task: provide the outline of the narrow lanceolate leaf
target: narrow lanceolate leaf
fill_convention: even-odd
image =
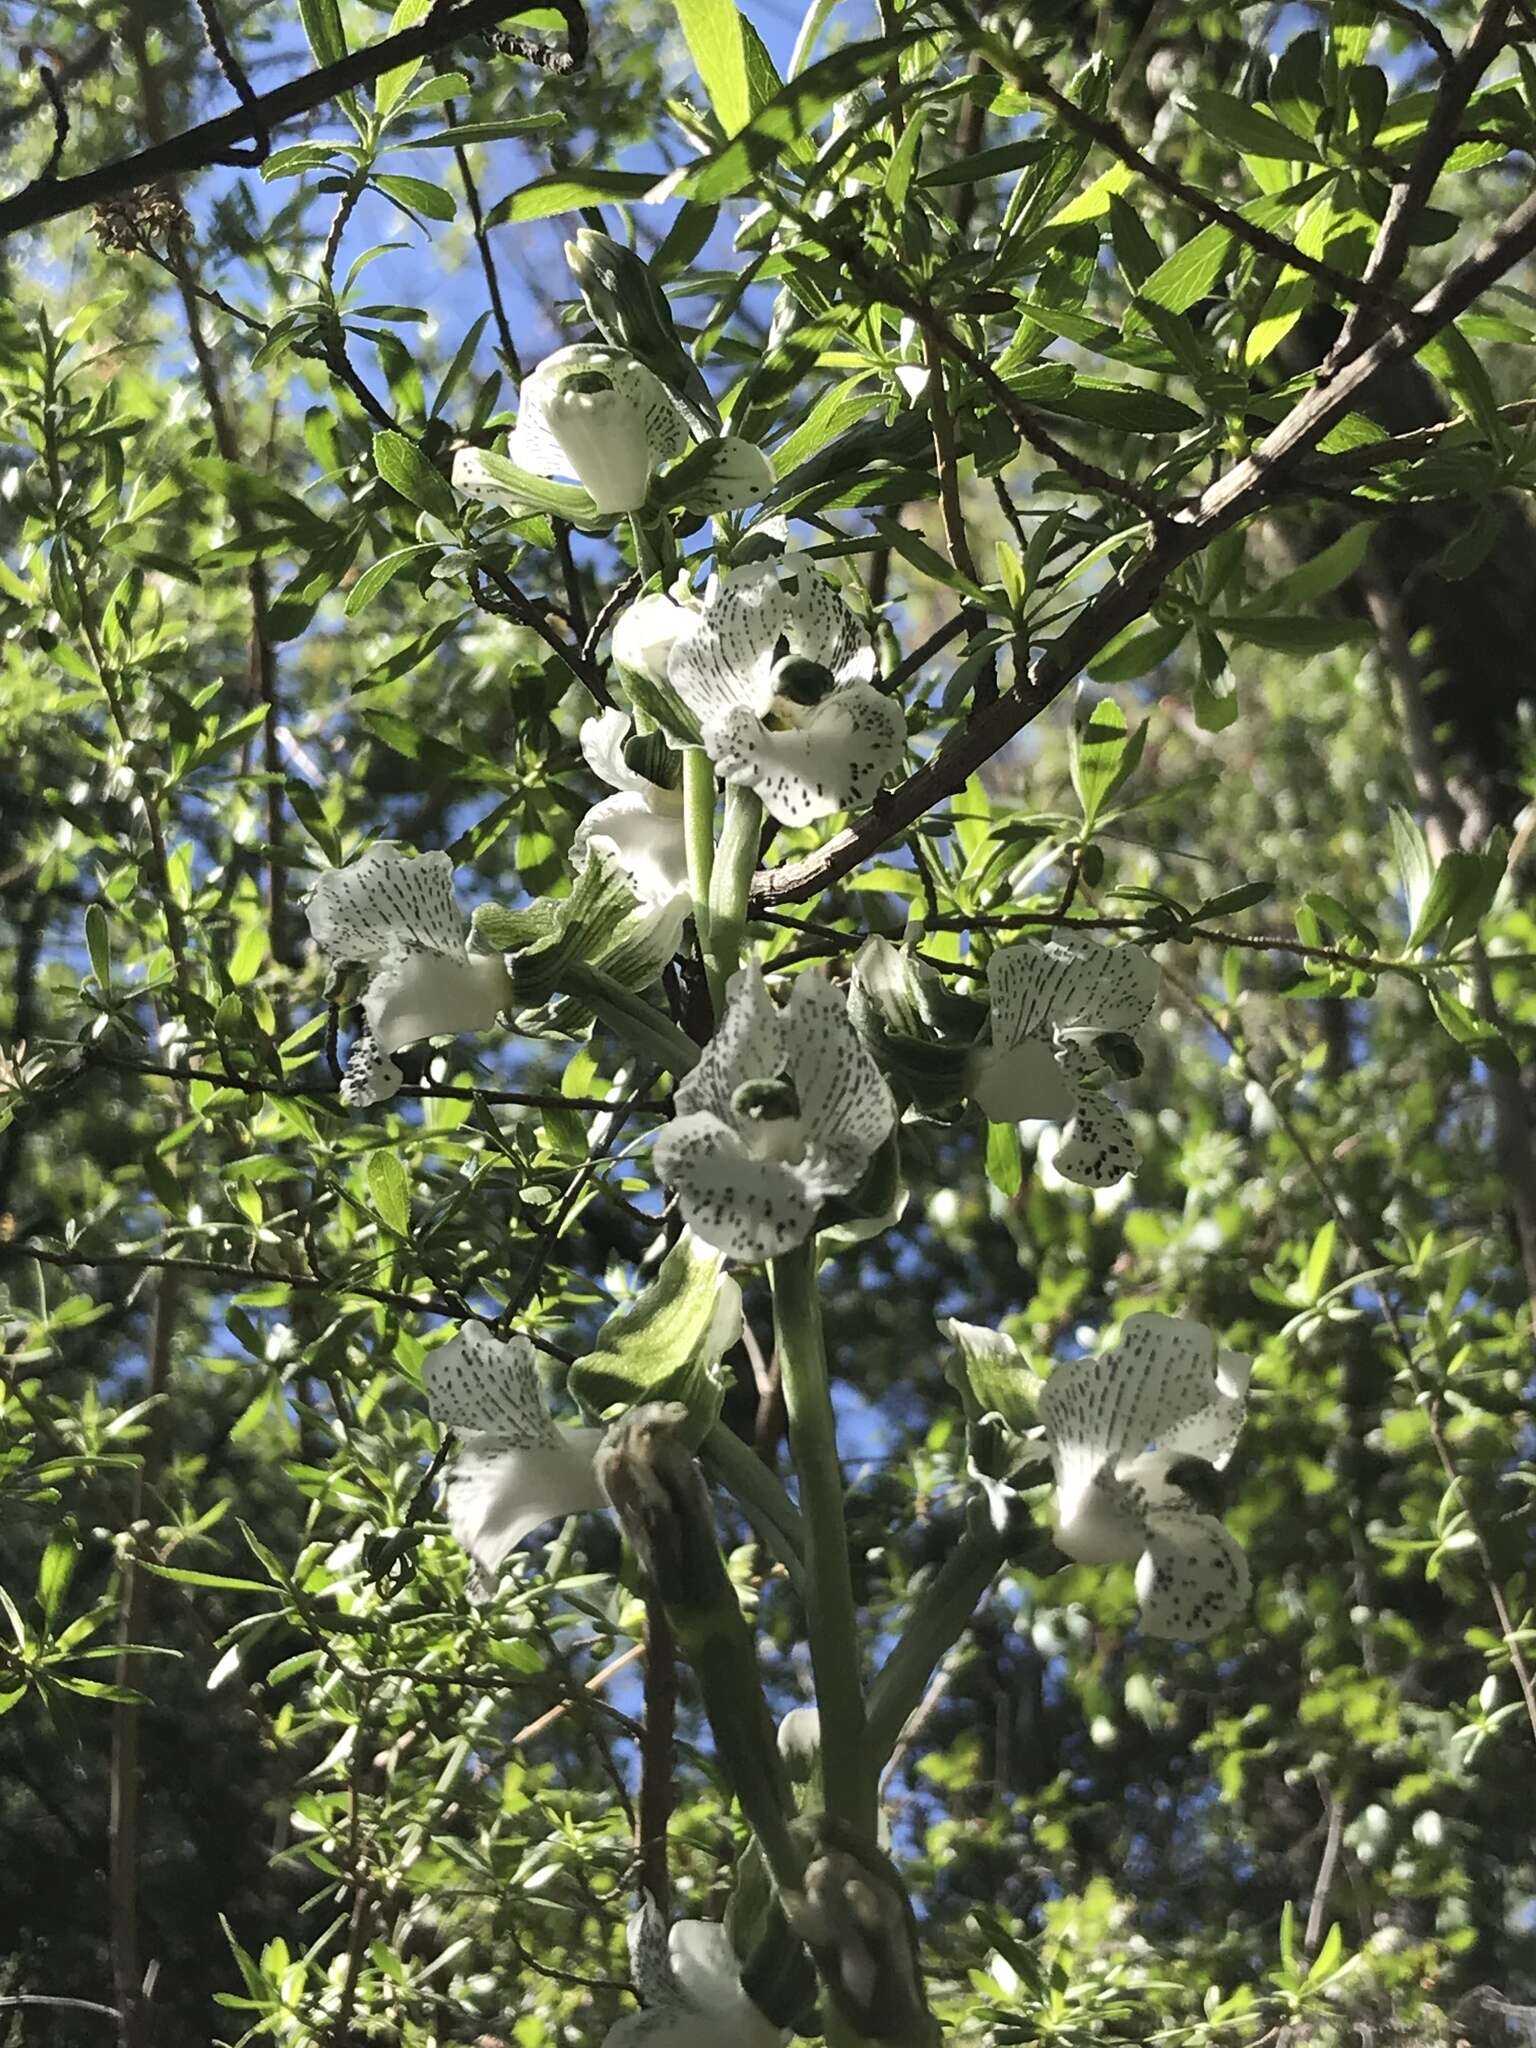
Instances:
[[[323,67],[339,62],[348,53],[337,0],[299,0],[300,18],[317,65]]]
[[[1085,831],[1091,830],[1106,802],[1121,788],[1138,763],[1145,744],[1145,723],[1130,732],[1123,709],[1111,698],[1094,703],[1085,718],[1073,720],[1070,730],[1070,772],[1083,812]]]
[[[696,67],[722,126],[728,136],[743,128],[753,111],[747,65],[747,53],[741,17],[733,0],[674,0],[674,7]]]
[[[374,1206],[385,1223],[396,1236],[404,1237],[409,1225],[409,1182],[404,1168],[396,1155],[388,1151],[377,1151],[370,1157],[367,1169],[369,1190]]]
[[[519,223],[549,217],[614,200],[642,199],[656,183],[653,177],[644,173],[586,169],[542,177],[506,196],[492,207],[487,216],[487,226]]]
[[[398,432],[386,428],[375,436],[373,450],[375,467],[381,478],[407,502],[448,522],[457,520],[458,502],[450,486],[414,443]]]

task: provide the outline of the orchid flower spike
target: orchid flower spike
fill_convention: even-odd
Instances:
[[[742,1988],[739,1964],[724,1925],[701,1921],[679,1921],[668,1930],[654,1901],[648,1897],[627,1925],[632,1981],[644,2009],[618,2022],[605,2037],[604,2048],[627,2048],[627,2044],[647,2044],[652,2048],[780,2048],[792,2038],[789,2031],[770,2022]]]
[[[682,791],[653,781],[629,762],[624,748],[631,731],[623,712],[611,710],[583,723],[579,734],[583,753],[591,770],[619,794],[599,801],[580,821],[572,842],[573,863],[580,869],[594,845],[608,845],[643,909],[662,911],[688,899],[687,867]]]
[[[1161,982],[1155,961],[1132,944],[1105,945],[1074,933],[1023,942],[996,951],[987,966],[991,1003],[991,1044],[976,1048],[971,1061],[968,1091],[990,1121],[1007,1122],[1036,1119],[1065,1126],[1053,1166],[1063,1178],[1089,1187],[1108,1187],[1136,1165],[1135,1138],[1124,1112],[1098,1089],[1097,1080],[1106,1070],[1140,1072],[1140,1058],[1131,1036],[1150,1016]]]
[[[626,353],[596,343],[565,346],[541,362],[522,383],[517,420],[505,448],[510,462],[540,478],[574,478],[586,489],[598,514],[615,517],[644,507],[656,469],[684,451],[689,433],[675,401],[654,373]],[[455,459],[453,482],[464,495],[509,503],[507,487],[488,481],[473,449]]]
[[[1039,1413],[1047,1433],[1058,1491],[1057,1546],[1084,1565],[1134,1561],[1142,1624],[1151,1635],[1202,1640],[1235,1622],[1248,1598],[1249,1574],[1244,1552],[1217,1517],[1202,1511],[1176,1477],[1182,1460],[1224,1468],[1235,1445],[1244,1415],[1252,1359],[1217,1347],[1212,1331],[1198,1322],[1145,1312],[1126,1319],[1118,1347],[1099,1358],[1058,1364],[1040,1392]]]
[[[431,1415],[440,1428],[457,1431],[459,1445],[444,1480],[445,1508],[452,1532],[474,1561],[476,1592],[488,1594],[505,1559],[530,1532],[551,1519],[609,1506],[595,1473],[595,1456],[606,1432],[601,1428],[557,1425],[550,1416],[541,1387],[533,1347],[524,1336],[502,1342],[480,1322],[470,1321],[425,1361],[424,1374]]]
[[[304,900],[312,935],[332,964],[360,964],[373,970],[363,998],[366,1031],[353,1048],[340,1094],[349,1107],[368,1107],[393,1097],[404,1079],[391,1054],[422,1039],[489,1029],[511,998],[511,983],[502,955],[472,949],[466,920],[453,895],[453,863],[442,851],[412,857],[390,842],[380,842],[348,866],[323,872]]]
[[[903,710],[874,686],[875,654],[852,612],[805,555],[790,553],[712,577],[701,608],[672,646],[668,667],[670,684],[699,721],[705,747],[723,779],[753,788],[776,821],[795,827],[869,801],[900,761],[906,733]]]
[[[684,1218],[698,1238],[741,1261],[777,1257],[807,1239],[823,1202],[854,1187],[894,1125],[896,1111],[889,1089],[852,1025],[843,995],[815,971],[798,974],[785,1010],[776,1008],[756,961],[731,978],[724,1018],[695,1068],[676,1088],[676,1116],[657,1136],[654,1156],[658,1174],[677,1194]]]

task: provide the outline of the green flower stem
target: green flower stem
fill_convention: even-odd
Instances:
[[[717,1015],[722,1012],[726,985],[739,967],[751,881],[755,871],[763,821],[763,808],[755,792],[737,785],[727,787],[723,828],[716,852],[709,899],[706,963]]]
[[[771,1276],[776,1338],[789,1426],[789,1440],[798,1476],[807,1540],[808,1618],[828,1812],[873,1840],[877,1815],[876,1780],[867,1751],[857,1621],[844,1520],[843,1490],[825,1354],[817,1279],[818,1259],[814,1234],[803,1246],[772,1261]]]
[[[678,563],[675,541],[670,525],[664,517],[651,512],[638,512],[630,515],[630,523],[634,544],[637,567],[647,582],[658,575],[665,580],[675,573]]]
[[[689,887],[694,907],[694,920],[700,946],[707,964],[709,957],[709,899],[715,856],[714,834],[716,787],[712,763],[701,746],[683,749],[684,822]]]
[[[698,1063],[699,1047],[656,1007],[598,968],[578,960],[561,970],[561,991],[582,1001],[635,1052],[655,1061],[676,1078],[684,1077]]]
[[[751,1448],[723,1423],[716,1422],[704,1439],[699,1454],[703,1466],[731,1492],[747,1517],[780,1558],[797,1590],[804,1591],[806,1580],[805,1533],[800,1514],[778,1480]]]
[[[980,1600],[1006,1559],[1003,1547],[995,1537],[968,1531],[945,1561],[918,1600],[903,1635],[871,1687],[868,1704],[867,1760],[877,1773],[893,1753],[906,1721],[920,1703],[937,1665],[964,1632]]]

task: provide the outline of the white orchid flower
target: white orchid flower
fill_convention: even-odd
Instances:
[[[556,1425],[547,1409],[532,1345],[521,1335],[503,1343],[480,1322],[470,1321],[427,1359],[423,1371],[432,1418],[440,1427],[458,1432],[458,1449],[444,1480],[445,1507],[451,1529],[475,1564],[477,1590],[488,1592],[503,1562],[523,1538],[548,1520],[609,1506],[593,1465],[603,1428]]]
[[[641,908],[663,912],[689,902],[682,791],[652,782],[626,761],[623,749],[631,728],[622,711],[610,710],[580,727],[582,752],[594,773],[619,793],[598,803],[581,819],[572,842],[573,863],[582,868],[593,845],[606,845],[632,886]]]
[[[656,468],[684,452],[689,433],[675,401],[655,375],[627,353],[593,343],[563,347],[540,363],[522,383],[516,423],[505,446],[508,459],[523,470],[544,478],[574,478],[586,489],[599,515],[618,516],[644,507]],[[453,482],[463,494],[508,504],[507,488],[489,483],[472,450],[455,459]]]
[[[1230,1459],[1244,1416],[1251,1358],[1218,1348],[1211,1330],[1196,1322],[1148,1312],[1127,1318],[1118,1347],[1098,1359],[1069,1361],[1054,1368],[1039,1397],[1039,1414],[1047,1432],[1058,1492],[1057,1546],[1080,1564],[1134,1562],[1143,1628],[1154,1635],[1201,1640],[1235,1622],[1248,1597],[1249,1573],[1243,1550],[1216,1517],[1201,1510],[1172,1475],[1181,1459],[1201,1460],[1220,1470]]]
[[[1074,933],[1046,939],[1024,941],[994,952],[987,968],[991,1002],[991,1043],[977,1048],[971,1062],[968,1091],[989,1119],[998,1122],[1040,1121],[1065,1126],[1052,1163],[1062,1177],[1080,1185],[1107,1188],[1137,1164],[1131,1124],[1119,1107],[1086,1080],[1114,1062],[1112,1040],[1126,1041],[1145,1022],[1157,998],[1161,978],[1154,960],[1132,944],[1105,945]]]
[[[613,657],[619,668],[638,674],[659,686],[668,682],[668,662],[673,645],[695,617],[695,608],[681,604],[663,592],[654,592],[641,596],[624,611],[614,627],[611,644]]]
[[[696,1236],[734,1258],[749,1262],[779,1256],[807,1239],[823,1201],[854,1188],[895,1123],[895,1105],[884,1079],[854,1029],[842,994],[815,971],[796,976],[787,1008],[776,1008],[756,961],[731,978],[725,1015],[695,1069],[676,1087],[676,1116],[657,1136],[654,1155],[658,1174],[677,1193],[683,1216]]]
[[[792,2035],[766,2018],[742,1988],[739,1963],[723,1924],[681,1920],[668,1931],[655,1902],[648,1897],[628,1925],[631,1978],[644,2009],[618,2022],[606,2035],[604,2048],[623,2048],[632,2043],[650,2044],[650,2048],[745,2048],[783,2048]]]
[[[902,709],[874,687],[875,654],[853,613],[803,554],[791,553],[712,577],[703,606],[673,644],[668,671],[672,687],[698,719],[705,746],[722,778],[754,788],[770,814],[783,825],[801,825],[869,801],[899,763],[906,732]]]
[[[367,1106],[390,1099],[404,1078],[390,1055],[422,1039],[489,1029],[511,998],[511,982],[502,955],[471,950],[467,922],[453,895],[453,862],[441,851],[412,857],[391,842],[380,842],[347,866],[322,873],[304,901],[312,935],[332,964],[360,964],[373,970],[362,1001],[368,1030],[353,1049],[341,1095],[352,1106]]]

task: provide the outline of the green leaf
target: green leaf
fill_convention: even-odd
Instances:
[[[1205,228],[1163,262],[1137,293],[1137,297],[1175,312],[1185,312],[1208,295],[1224,267],[1233,239],[1228,229],[1215,222]]]
[[[1333,591],[1355,574],[1364,559],[1375,529],[1372,522],[1364,521],[1349,528],[1340,537],[1309,560],[1279,579],[1266,591],[1266,598],[1283,608],[1289,605],[1305,605]]]
[[[391,138],[391,147],[417,149],[440,149],[466,147],[476,144],[519,137],[532,133],[543,132],[560,125],[560,117],[552,112],[526,114],[476,122],[465,122],[420,136]]]
[[[696,68],[727,137],[736,134],[748,121],[753,113],[742,19],[733,0],[672,0]]]
[[[300,19],[317,65],[324,67],[341,61],[348,53],[337,0],[299,0]]]
[[[404,206],[439,222],[452,221],[456,210],[453,195],[445,186],[412,176],[387,173],[375,173],[372,182],[388,196]]]
[[[379,476],[408,503],[449,523],[456,523],[459,515],[458,499],[450,486],[411,440],[395,430],[385,429],[375,435],[373,445],[374,464]]]
[[[775,171],[817,122],[841,98],[884,70],[905,50],[926,37],[904,34],[853,44],[816,63],[786,85],[730,140],[694,165],[683,168],[651,186],[646,198],[653,204],[676,198],[702,203],[730,198],[762,174]]]
[[[957,1349],[959,1368],[981,1414],[999,1414],[1010,1428],[1021,1435],[1039,1423],[1038,1403],[1044,1382],[1030,1367],[1016,1342],[1005,1333],[952,1319],[940,1326]]]
[[[374,97],[376,110],[381,120],[387,118],[419,70],[421,59],[417,58],[380,75],[374,84]],[[418,24],[430,13],[437,0],[399,0],[387,32],[390,37]]]
[[[410,1214],[410,1189],[407,1174],[397,1155],[393,1151],[379,1150],[370,1155],[366,1171],[370,1197],[377,1212],[392,1232],[402,1238],[408,1234]]]
[[[59,1610],[73,1576],[78,1557],[78,1544],[72,1532],[62,1531],[51,1538],[44,1551],[39,1567],[37,1586],[38,1603],[45,1620],[51,1625]]]
[[[685,1233],[663,1262],[654,1283],[610,1317],[599,1332],[592,1351],[572,1366],[569,1388],[589,1413],[604,1418],[650,1400],[679,1400],[689,1409],[691,1441],[698,1443],[720,1414],[725,1387],[718,1369],[722,1357],[740,1338],[741,1296],[737,1283],[724,1272],[724,1256]]]
[[[433,556],[440,552],[436,543],[417,543],[400,548],[381,558],[360,575],[348,594],[344,608],[347,616],[353,616],[367,606],[408,563],[424,556]]]
[[[491,208],[486,217],[487,227],[541,219],[614,200],[639,200],[651,192],[656,182],[653,174],[585,169],[578,172],[553,173],[540,178],[506,196]]]
[[[1303,655],[1316,655],[1373,638],[1370,623],[1345,617],[1280,616],[1245,610],[1228,615],[1211,614],[1209,624],[1240,640],[1269,649]]]
[[[1315,163],[1322,160],[1315,145],[1267,113],[1229,93],[1213,90],[1195,90],[1186,95],[1199,127],[1244,154],[1260,158],[1304,159]]]
[[[1022,1152],[1016,1126],[1011,1123],[989,1123],[985,1163],[988,1181],[1005,1197],[1012,1198],[1020,1192],[1023,1178]]]
[[[1504,875],[1506,855],[1503,845],[1485,854],[1451,848],[1437,865],[1408,940],[1411,947],[1423,946],[1433,939],[1448,947],[1471,935],[1491,907]]]
[[[92,972],[99,989],[105,994],[112,988],[112,974],[109,926],[106,911],[100,903],[92,903],[87,908],[85,915],[85,935]]]
[[[1128,628],[1087,664],[1088,674],[1096,681],[1106,684],[1116,684],[1130,681],[1150,672],[1170,656],[1182,641],[1187,629],[1181,622],[1147,625],[1138,623]]]
[[[1113,698],[1103,698],[1091,704],[1085,717],[1073,717],[1069,734],[1069,760],[1071,777],[1083,812],[1084,832],[1090,832],[1104,804],[1122,787],[1138,763],[1145,746],[1146,730],[1145,722],[1130,733],[1124,710]]]

